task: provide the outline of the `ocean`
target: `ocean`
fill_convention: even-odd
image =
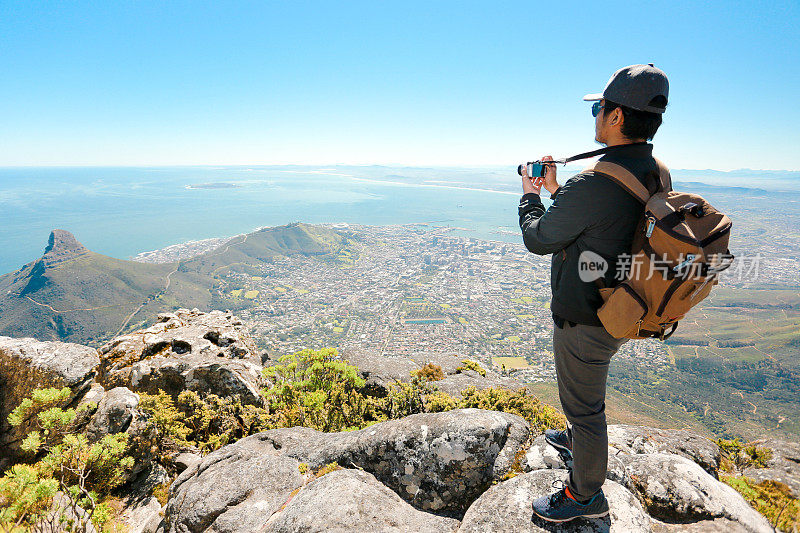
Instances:
[[[42,255],[51,229],[67,229],[91,251],[127,260],[139,253],[187,241],[240,234],[266,226],[275,226],[297,221],[312,223],[351,223],[373,225],[424,223],[463,228],[455,233],[476,238],[520,242],[517,214],[519,177],[504,181],[492,178],[500,172],[429,169],[406,169],[405,176],[385,167],[346,167],[331,169],[292,167],[255,168],[251,167],[81,168],[0,168],[0,273],[10,272]],[[468,182],[463,185],[447,180],[460,171]],[[495,190],[486,189],[487,177]]]
[[[520,182],[514,168],[432,168],[365,166],[338,166],[334,168],[285,166],[277,167],[216,167],[116,168],[90,167],[0,168],[0,274],[12,271],[42,255],[51,229],[67,229],[90,250],[126,260],[140,253],[187,241],[241,234],[266,226],[275,226],[297,221],[312,223],[350,223],[372,225],[423,223],[459,228],[453,234],[490,240],[521,243],[516,209],[521,192]],[[689,179],[718,185],[753,187],[755,179],[710,171],[672,173]],[[794,172],[758,179],[756,186],[778,189],[800,182]],[[562,181],[580,168],[567,168],[558,178]]]

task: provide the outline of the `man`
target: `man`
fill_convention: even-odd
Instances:
[[[612,356],[627,339],[617,339],[604,330],[596,312],[603,302],[597,287],[615,285],[621,255],[630,253],[634,232],[643,215],[643,206],[637,199],[607,176],[595,171],[585,171],[571,178],[562,186],[558,183],[555,165],[548,165],[544,178],[530,179],[524,171],[522,181],[524,193],[519,206],[519,221],[525,245],[530,252],[542,255],[553,254],[551,269],[552,311],[554,323],[553,346],[560,402],[571,427],[564,431],[546,430],[545,437],[564,457],[573,459],[568,481],[557,492],[537,499],[533,505],[534,513],[547,521],[561,522],[580,517],[600,517],[608,514],[609,507],[601,488],[606,477],[608,444],[604,402],[609,363]],[[628,66],[616,72],[609,81],[602,95],[587,95],[584,100],[595,101],[591,112],[595,118],[595,140],[607,147],[601,161],[609,161],[625,167],[653,193],[659,189],[659,171],[649,143],[659,127],[668,100],[668,81],[665,73],[650,64]],[[588,259],[608,263],[605,272],[588,281],[578,265]],[[546,211],[538,195],[542,186],[551,193],[552,205]]]

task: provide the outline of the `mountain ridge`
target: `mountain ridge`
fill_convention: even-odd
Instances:
[[[331,230],[295,223],[288,225],[262,229],[228,241],[215,249],[184,260],[165,263],[145,263],[114,258],[93,252],[82,245],[72,233],[63,229],[53,229],[42,256],[15,271],[0,275],[0,335],[19,337],[30,336],[45,340],[74,341],[96,345],[123,331],[131,324],[140,325],[152,320],[164,308],[195,307],[208,311],[215,300],[211,291],[220,272],[230,269],[247,270],[292,254],[324,255],[337,243],[338,235]]]

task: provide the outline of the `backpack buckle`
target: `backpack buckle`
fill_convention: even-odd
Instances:
[[[646,238],[650,238],[654,230],[656,222],[656,218],[654,217],[647,217],[648,223],[645,234]]]
[[[686,259],[674,267],[673,268],[674,272],[678,272],[680,271],[688,265],[692,263],[693,263],[697,256],[697,254],[687,254]]]

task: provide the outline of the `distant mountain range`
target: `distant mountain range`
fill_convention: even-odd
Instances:
[[[220,273],[233,271],[254,272],[261,264],[294,254],[317,255],[329,253],[341,240],[341,236],[333,230],[296,223],[290,225],[264,229],[233,238],[215,249],[186,260],[157,264],[121,260],[93,252],[84,247],[70,232],[58,228],[52,231],[42,257],[23,266],[19,270],[0,276],[0,335],[15,337],[31,336],[41,340],[60,340],[97,345],[114,335],[156,318],[157,313],[181,307],[209,310],[215,304],[212,290]]]

